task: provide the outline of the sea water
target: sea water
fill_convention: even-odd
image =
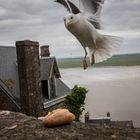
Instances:
[[[75,85],[83,86],[83,87],[87,88],[89,92],[88,91],[87,96],[85,102],[85,109],[84,113],[88,111],[90,114],[90,118],[103,117],[105,117],[107,112],[110,112],[112,121],[113,120],[133,120],[135,128],[136,127],[140,127],[140,66],[124,66],[122,67],[117,66],[113,67],[103,67],[95,68],[93,67],[86,70],[84,70],[81,68],[76,68],[62,69],[60,70],[63,82],[64,81],[71,89]]]

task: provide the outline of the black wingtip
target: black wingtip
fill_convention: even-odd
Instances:
[[[62,1],[60,0],[54,0],[54,2],[58,2],[58,3],[62,4]]]
[[[65,0],[54,0],[54,2],[57,2],[61,4],[66,8],[67,8],[67,9],[70,13],[73,12],[71,13],[76,14],[80,13],[80,9],[79,11],[78,7],[75,6],[71,1],[67,0],[68,3],[67,4]],[[69,4],[69,5],[68,6],[68,4]],[[70,10],[70,8],[71,8],[71,9]]]

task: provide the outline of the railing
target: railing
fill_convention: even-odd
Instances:
[[[48,100],[45,102],[44,103],[44,108],[48,108],[55,105],[60,103],[64,101],[66,96],[65,94],[64,96],[58,97],[54,99]]]

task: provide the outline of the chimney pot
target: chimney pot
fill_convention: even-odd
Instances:
[[[41,51],[41,57],[50,57],[49,45],[44,45],[40,47]]]

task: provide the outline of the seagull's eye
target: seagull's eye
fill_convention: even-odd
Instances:
[[[64,21],[66,21],[66,18],[64,18]]]
[[[70,17],[70,19],[73,19],[73,17]]]

